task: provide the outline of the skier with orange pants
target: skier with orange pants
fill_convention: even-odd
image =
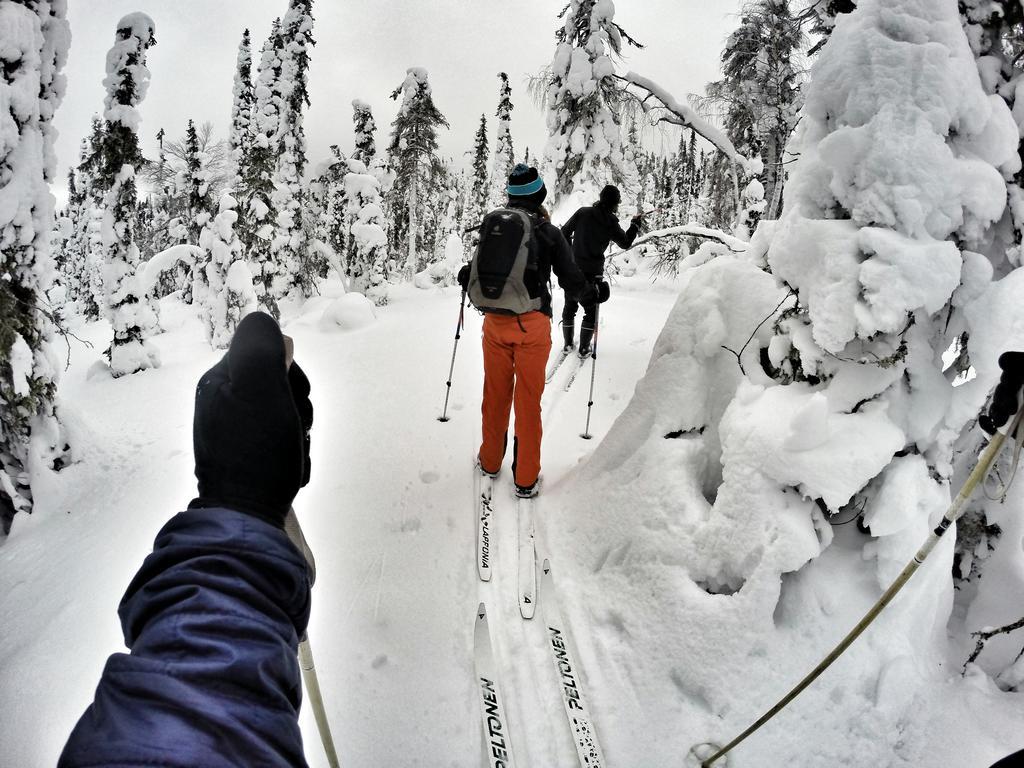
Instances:
[[[480,243],[472,262],[460,271],[459,280],[474,305],[485,314],[483,326],[484,380],[482,411],[483,437],[478,457],[481,473],[497,476],[506,451],[510,411],[515,408],[515,428],[512,466],[517,497],[528,498],[538,495],[542,441],[541,400],[545,384],[545,369],[552,345],[551,336],[552,305],[548,284],[553,270],[561,288],[585,306],[598,300],[597,291],[576,266],[569,245],[559,229],[552,225],[543,204],[548,192],[536,169],[519,163],[508,178],[508,206],[487,214],[480,228]]]

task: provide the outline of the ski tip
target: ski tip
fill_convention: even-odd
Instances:
[[[482,601],[479,605],[477,613],[478,613],[478,620],[482,620],[486,618],[486,609],[485,605]]]
[[[545,558],[542,565],[542,573],[546,575],[550,573],[551,569],[550,560]]]

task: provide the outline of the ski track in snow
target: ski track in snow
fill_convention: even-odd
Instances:
[[[540,614],[530,622],[520,618],[516,590],[517,547],[515,509],[508,458],[494,490],[496,565],[491,583],[479,582],[474,561],[476,531],[470,461],[478,446],[482,380],[481,317],[469,311],[456,363],[448,423],[439,423],[459,296],[457,289],[422,291],[400,286],[373,325],[349,332],[321,326],[320,318],[340,292],[329,283],[323,296],[284,310],[284,330],[296,339],[296,357],[312,381],[315,412],[312,449],[312,483],[296,498],[296,508],[319,567],[309,634],[340,759],[345,766],[479,767],[482,737],[473,670],[473,625],[478,601],[487,602],[500,672],[508,692],[510,728],[518,766],[574,765],[576,761]],[[0,660],[0,748],[4,764],[26,768],[52,765],[78,717],[90,701],[107,655],[124,649],[115,608],[160,527],[195,495],[191,441],[193,387],[201,373],[217,360],[189,308],[165,300],[161,320],[167,332],[155,339],[164,367],[115,381],[96,362],[109,337],[109,325],[93,324],[77,331],[95,348],[76,347],[60,393],[81,448],[78,464],[41,482],[37,512],[16,518],[12,534],[0,550],[0,616],[6,652]],[[590,372],[565,393],[562,367],[544,398],[543,494],[536,514],[537,562],[568,563],[574,553],[548,550],[547,531],[560,525],[559,509],[568,497],[574,467],[593,450],[632,395],[677,293],[673,284],[623,279],[603,313],[591,442],[580,439],[586,419]],[[599,738],[616,728],[609,706],[629,693],[613,670],[605,677],[609,653],[580,627],[576,637]],[[326,765],[313,717],[307,706],[300,718],[311,767]],[[571,625],[571,582],[561,581],[562,610]]]

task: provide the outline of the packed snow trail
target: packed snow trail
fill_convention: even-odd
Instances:
[[[352,331],[320,323],[339,294],[339,285],[327,283],[322,297],[284,308],[284,326],[313,385],[312,483],[299,494],[295,505],[319,566],[309,635],[317,650],[317,670],[341,763],[354,768],[382,765],[479,767],[482,738],[473,669],[474,617],[479,602],[486,601],[518,759],[525,765],[570,765],[576,760],[541,624],[520,618],[516,590],[516,528],[508,458],[494,489],[495,572],[491,584],[480,582],[475,561],[477,531],[469,466],[479,440],[482,380],[481,317],[469,311],[456,363],[447,425],[440,423],[459,291],[398,288],[375,322]],[[201,374],[220,357],[208,347],[191,309],[170,300],[163,302],[162,322],[169,331],[153,339],[165,363],[161,369],[114,381],[97,361],[109,338],[109,327],[96,323],[75,331],[95,348],[76,346],[61,391],[79,447],[80,463],[40,482],[37,513],[19,517],[0,553],[0,618],[6,651],[0,659],[0,742],[5,764],[33,768],[53,765],[71,728],[90,701],[107,655],[124,649],[115,608],[162,524],[188,503],[195,491],[191,439],[193,387]],[[621,282],[607,306],[592,432],[600,439],[628,402],[676,296],[677,286],[639,276]],[[544,399],[543,509],[537,521],[537,557],[563,566],[575,556],[571,549],[549,551],[547,531],[560,527],[570,470],[598,444],[578,438],[585,420],[587,391],[580,389]],[[326,765],[312,713],[304,706],[301,718],[308,760],[313,768]],[[589,687],[602,734],[616,729],[611,709],[619,693]],[[570,582],[561,586],[565,613],[575,601]],[[589,673],[594,658],[582,641],[580,665]]]

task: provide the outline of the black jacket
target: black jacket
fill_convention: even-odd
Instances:
[[[603,276],[605,263],[605,253],[611,241],[624,249],[630,248],[639,233],[639,226],[635,221],[627,231],[623,231],[615,215],[600,205],[580,208],[561,229],[562,234],[572,245],[572,252],[575,262],[581,271],[590,278]]]

